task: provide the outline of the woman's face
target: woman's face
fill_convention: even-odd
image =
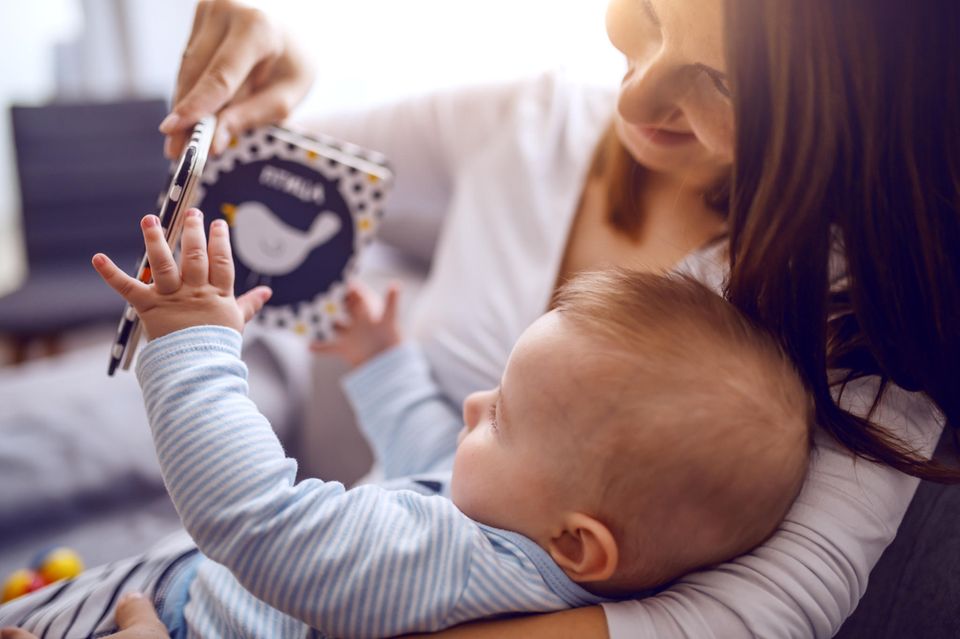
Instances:
[[[626,148],[639,163],[653,171],[692,181],[709,183],[726,173],[732,161],[733,119],[723,55],[723,0],[611,0],[607,13],[607,32],[612,44],[626,56],[628,69],[622,83],[618,104],[617,131]]]

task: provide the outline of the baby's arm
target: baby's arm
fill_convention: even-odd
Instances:
[[[327,632],[342,637],[391,636],[411,632],[436,630],[471,618],[509,612],[553,610],[570,605],[553,594],[525,553],[505,543],[493,544],[479,526],[467,518],[447,499],[366,486],[347,492],[340,483],[309,480],[295,484],[296,462],[286,458],[273,430],[246,395],[246,368],[240,359],[241,336],[237,330],[263,302],[263,293],[234,300],[228,230],[217,224],[212,228],[208,255],[199,211],[186,219],[182,245],[182,269],[177,266],[154,219],[144,219],[144,234],[156,284],[143,284],[121,272],[103,255],[93,260],[103,278],[137,309],[152,340],[141,353],[137,367],[160,466],[168,489],[184,525],[203,553],[228,568],[246,589],[270,605]],[[492,595],[492,584],[511,583],[510,596]]]
[[[141,353],[138,369],[159,460],[170,495],[185,526],[203,553],[228,568],[246,589],[269,604],[334,636],[383,636],[446,627],[466,586],[471,559],[482,540],[480,531],[447,500],[367,485],[347,492],[340,483],[309,479],[296,484],[296,461],[287,458],[271,428],[246,395],[245,367],[239,358],[240,335],[224,327],[204,326],[183,330],[150,342]]]
[[[311,348],[316,352],[336,355],[355,368],[343,381],[345,391],[361,427],[370,442],[387,480],[442,468],[449,471],[449,462],[456,449],[457,436],[463,424],[459,410],[449,402],[434,381],[427,361],[413,343],[402,343],[397,323],[398,290],[394,286],[388,290],[385,303],[381,305],[375,294],[359,283],[353,283],[346,297],[347,323],[338,325],[336,335],[329,342],[315,342]]]

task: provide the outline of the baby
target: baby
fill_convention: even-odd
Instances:
[[[131,279],[100,254],[93,263],[105,280],[136,308],[151,339],[137,365],[163,478],[192,541],[172,539],[146,555],[99,569],[0,607],[0,624],[14,623],[53,638],[111,631],[112,603],[126,589],[149,592],[172,636],[377,637],[440,629],[473,619],[522,612],[542,612],[643,595],[697,568],[728,560],[759,544],[775,529],[802,484],[809,446],[809,401],[795,371],[771,338],[754,328],[727,303],[690,279],[619,271],[582,275],[564,286],[552,309],[527,329],[515,345],[498,388],[468,396],[460,419],[436,386],[416,345],[402,342],[395,326],[396,292],[380,313],[367,292],[355,288],[347,298],[351,322],[325,347],[355,365],[344,386],[387,477],[385,483],[346,490],[341,484],[311,479],[296,483],[296,463],[286,458],[268,423],[247,398],[239,331],[270,295],[259,288],[235,300],[228,230],[214,221],[207,246],[200,212],[193,209],[186,219],[179,269],[152,215],[142,224],[155,282],[150,286]]]

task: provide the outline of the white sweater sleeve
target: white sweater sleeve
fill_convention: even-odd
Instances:
[[[394,185],[386,200],[385,217],[379,234],[382,239],[428,262],[432,256],[439,232],[449,208],[457,177],[502,124],[505,115],[523,92],[529,90],[530,81],[453,89],[407,99],[370,108],[335,114],[297,118],[290,123],[292,128],[328,135],[383,153],[396,173]]]
[[[918,480],[880,465],[854,458],[824,433],[817,433],[817,447],[804,488],[776,534],[751,553],[711,570],[690,575],[659,595],[645,600],[604,605],[611,639],[739,638],[831,638],[855,608],[866,587],[871,569],[892,540],[917,487]],[[931,455],[942,428],[941,418],[924,398],[894,388],[889,391],[875,420],[906,438],[927,456]],[[874,387],[872,379],[851,385],[844,397],[854,410],[862,410]]]

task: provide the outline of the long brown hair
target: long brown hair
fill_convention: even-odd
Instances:
[[[960,3],[907,0],[730,0],[727,7],[727,48],[737,130],[729,216],[731,267],[727,296],[747,315],[776,334],[794,360],[815,397],[817,422],[855,453],[925,479],[960,482],[960,471],[924,458],[873,421],[842,411],[832,398],[828,369],[849,370],[845,381],[872,375],[883,380],[874,407],[889,382],[928,395],[952,426],[960,425],[960,43]],[[837,282],[829,264],[834,253],[845,256],[844,280]]]

